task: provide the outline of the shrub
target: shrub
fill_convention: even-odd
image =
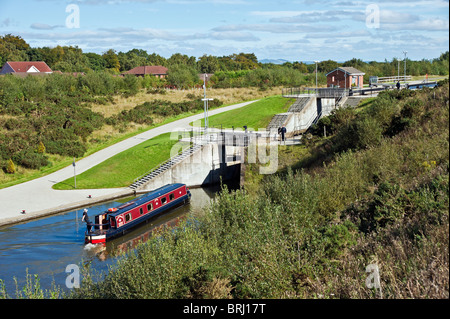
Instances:
[[[78,140],[63,139],[59,140],[44,140],[46,147],[48,153],[54,154],[58,154],[63,156],[78,157],[82,157],[87,150],[85,145]]]
[[[14,174],[16,171],[16,169],[13,161],[11,160],[13,159],[9,159],[7,163],[6,169],[6,173],[10,174]]]
[[[37,152],[41,154],[44,154],[46,150],[45,145],[41,142],[43,141],[40,141],[37,148]]]
[[[30,149],[26,149],[19,153],[14,155],[14,158],[17,163],[26,168],[33,169],[37,169],[41,167],[42,166],[46,166],[50,164],[47,157],[40,153],[34,152],[34,151]]]

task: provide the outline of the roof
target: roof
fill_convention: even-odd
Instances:
[[[353,67],[339,67],[326,74],[326,76],[336,71],[337,70],[339,70],[350,75],[365,75],[365,73]]]
[[[159,75],[163,75],[167,74],[168,69],[166,67],[162,66],[140,66],[132,69],[126,72],[124,72],[124,74],[128,74],[143,75],[148,74]]]
[[[131,201],[125,203],[117,207],[117,211],[109,215],[112,216],[116,216],[143,204],[158,197],[185,185],[180,183],[175,183],[173,184],[168,184],[159,188],[149,192]]]
[[[52,71],[46,63],[42,61],[29,61],[21,62],[9,61],[5,63],[10,65],[9,66],[15,71],[13,72],[26,72],[31,68],[34,66],[39,72],[43,72],[47,73],[48,72],[52,72]]]

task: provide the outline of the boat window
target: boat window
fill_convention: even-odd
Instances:
[[[167,202],[167,198],[166,197],[162,197],[161,199],[161,203],[164,204]]]
[[[131,220],[132,219],[131,214],[131,213],[127,214],[125,216],[125,221],[127,222]]]
[[[171,201],[174,200],[174,195],[172,192],[169,196],[169,200]]]
[[[149,211],[153,210],[153,204],[151,203],[150,202],[147,206],[147,210]]]
[[[143,208],[140,208],[139,211],[140,215],[143,215]]]

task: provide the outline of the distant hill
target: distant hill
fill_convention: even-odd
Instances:
[[[284,59],[263,59],[259,61],[260,63],[265,64],[270,64],[268,63],[277,64],[283,64],[287,62],[291,62],[293,61],[289,61]]]
[[[279,64],[279,65],[283,64],[287,62],[295,62],[293,61],[282,59],[263,59],[259,61],[259,62],[263,64],[268,64],[270,63],[275,64]],[[314,64],[314,61],[300,61],[303,62],[305,64]]]

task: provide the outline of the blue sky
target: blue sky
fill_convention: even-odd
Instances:
[[[21,36],[33,47],[64,45],[79,46],[85,52],[103,53],[110,48],[125,52],[133,48],[146,49],[150,54],[154,52],[168,58],[175,52],[199,57],[205,54],[220,56],[241,52],[255,53],[259,60],[268,58],[295,61],[326,60],[346,61],[354,57],[367,61],[374,60],[379,61],[390,60],[395,57],[403,58],[402,51],[408,51],[407,57],[415,60],[435,58],[449,49],[449,0],[400,0],[396,1],[344,0],[327,1],[317,0],[165,0],[0,0],[0,35],[10,33]],[[76,13],[72,10],[65,11],[70,4],[75,4],[79,11],[79,28],[74,19]]]

